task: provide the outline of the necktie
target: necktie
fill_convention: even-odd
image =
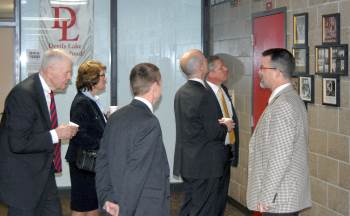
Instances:
[[[221,105],[221,106],[223,110],[223,114],[225,118],[230,118],[230,115],[229,114],[227,105],[224,95],[222,88],[220,88],[218,92]],[[230,144],[234,144],[235,142],[235,135],[233,130],[229,131],[231,132],[227,132],[229,133],[229,138]]]
[[[61,155],[61,145],[60,140],[59,142],[54,144],[54,160],[53,160],[55,172],[59,174],[62,170]],[[55,129],[58,125],[57,119],[57,115],[55,103],[54,96],[53,92],[51,90],[50,95],[51,100],[50,105],[50,113],[51,129]]]

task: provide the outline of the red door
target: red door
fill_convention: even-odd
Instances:
[[[254,40],[253,51],[253,113],[253,128],[255,128],[260,116],[264,110],[268,102],[269,97],[271,93],[268,89],[262,89],[260,86],[260,80],[258,74],[258,69],[259,71],[261,53],[265,50],[271,48],[286,48],[286,8],[281,9],[275,9],[271,11],[264,13],[260,13],[253,15],[253,36]]]

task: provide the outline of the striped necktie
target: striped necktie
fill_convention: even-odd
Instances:
[[[220,103],[223,110],[223,114],[225,118],[231,118],[229,113],[227,105],[222,88],[220,88],[218,92],[220,100]],[[230,144],[234,144],[235,142],[235,135],[233,129],[229,132],[229,140]]]
[[[61,143],[59,140],[59,142],[54,144],[54,158],[53,162],[55,171],[56,173],[60,173],[62,171],[61,154]],[[51,129],[55,129],[58,125],[57,119],[57,115],[54,97],[54,95],[52,91],[50,93],[50,100],[51,98],[50,107],[50,113]]]

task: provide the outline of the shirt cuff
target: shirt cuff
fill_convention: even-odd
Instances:
[[[50,129],[50,132],[53,144],[55,144],[59,142],[59,139],[56,131],[54,130],[56,129],[52,129],[51,131]]]

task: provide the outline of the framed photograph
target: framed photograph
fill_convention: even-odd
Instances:
[[[299,79],[299,94],[302,100],[307,103],[313,103],[314,101],[314,76],[310,75],[306,75],[304,76],[300,76]]]
[[[330,73],[333,74],[344,75],[348,75],[348,45],[346,44],[342,45],[337,45],[331,46],[330,50],[331,56],[331,66]]]
[[[299,95],[299,77],[293,77],[295,76],[291,77],[291,83],[296,92],[298,92]]]
[[[293,48],[292,51],[293,54],[295,59],[295,70],[293,74],[291,75],[297,75],[308,74],[309,72],[309,56],[308,47],[304,48]]]
[[[330,73],[331,62],[330,57],[330,50],[331,50],[329,46],[316,46],[315,49],[315,73],[321,75]]]
[[[303,46],[307,46],[308,42],[308,13],[302,13],[300,14],[294,14],[293,17],[293,41],[294,47]]]
[[[340,104],[340,88],[339,77],[333,76],[331,77],[322,77],[322,104],[326,105],[337,106],[337,108]]]
[[[340,42],[340,13],[334,13],[336,14],[332,14],[324,15],[322,17],[322,43],[325,44],[339,44]]]

